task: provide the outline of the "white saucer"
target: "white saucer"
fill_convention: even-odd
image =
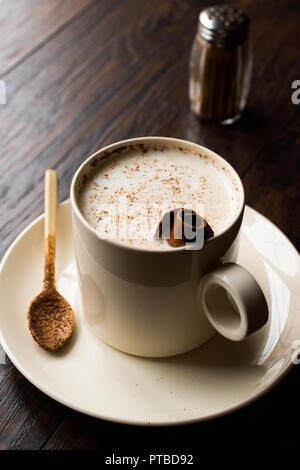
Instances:
[[[0,340],[5,351],[13,363],[26,378],[46,394],[69,407],[96,417],[123,423],[145,425],[168,425],[195,422],[227,413],[252,401],[271,388],[289,369],[295,356],[295,346],[300,347],[300,293],[296,293],[300,283],[300,266],[298,253],[285,236],[268,220],[250,208],[246,208],[242,230],[241,243],[238,261],[254,275],[264,290],[270,309],[270,321],[262,330],[242,343],[231,342],[216,334],[212,340],[197,350],[177,357],[157,359],[141,358],[124,354],[105,345],[95,338],[85,322],[80,310],[72,244],[70,203],[67,201],[59,207],[58,216],[57,253],[57,283],[59,291],[68,299],[74,309],[76,317],[76,330],[71,341],[64,350],[55,354],[44,351],[33,340],[27,327],[26,314],[30,300],[41,291],[43,264],[43,216],[39,217],[15,240],[2,261],[0,272]]]

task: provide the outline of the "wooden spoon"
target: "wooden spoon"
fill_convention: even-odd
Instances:
[[[72,308],[66,300],[60,295],[56,289],[55,280],[55,259],[56,237],[56,219],[57,197],[57,173],[53,170],[47,170],[45,173],[45,258],[44,273],[43,290],[38,296],[34,298],[30,304],[27,316],[29,328],[32,335],[35,340],[40,346],[49,351],[55,351],[63,346],[70,337],[73,331],[74,325],[74,316]]]

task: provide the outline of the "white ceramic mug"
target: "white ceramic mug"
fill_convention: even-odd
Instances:
[[[262,327],[268,319],[267,303],[259,285],[249,272],[235,263],[238,246],[238,237],[244,210],[244,192],[241,180],[229,163],[210,150],[197,144],[177,139],[158,137],[147,137],[126,140],[105,147],[88,158],[79,168],[74,176],[71,187],[71,197],[74,243],[84,315],[96,335],[104,342],[122,351],[136,355],[154,357],[175,355],[194,349],[209,340],[216,331],[230,339],[239,341]],[[238,210],[228,228],[212,238],[207,240],[201,250],[187,250],[183,247],[169,250],[152,250],[126,245],[117,241],[101,238],[80,212],[77,200],[78,187],[91,166],[121,148],[140,145],[173,144],[186,151],[199,152],[217,160],[230,176],[240,197]]]

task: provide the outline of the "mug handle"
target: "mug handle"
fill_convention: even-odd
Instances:
[[[268,319],[268,306],[264,295],[259,285],[252,275],[240,265],[233,263],[227,263],[219,268],[207,274],[201,278],[199,288],[200,301],[202,305],[207,318],[212,325],[220,334],[229,339],[235,341],[241,341],[250,334],[255,332],[265,325]]]

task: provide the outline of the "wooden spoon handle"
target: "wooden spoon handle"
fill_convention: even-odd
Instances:
[[[56,234],[56,222],[57,200],[57,189],[58,185],[57,180],[57,174],[55,170],[46,170],[45,175],[45,194],[44,198],[45,214],[45,223],[44,227],[45,233],[45,259],[44,282],[44,289],[48,289],[55,288],[55,256]]]
[[[45,213],[45,238],[56,235],[56,221],[57,199],[57,174],[55,170],[46,170],[45,175],[45,197],[44,201]]]

